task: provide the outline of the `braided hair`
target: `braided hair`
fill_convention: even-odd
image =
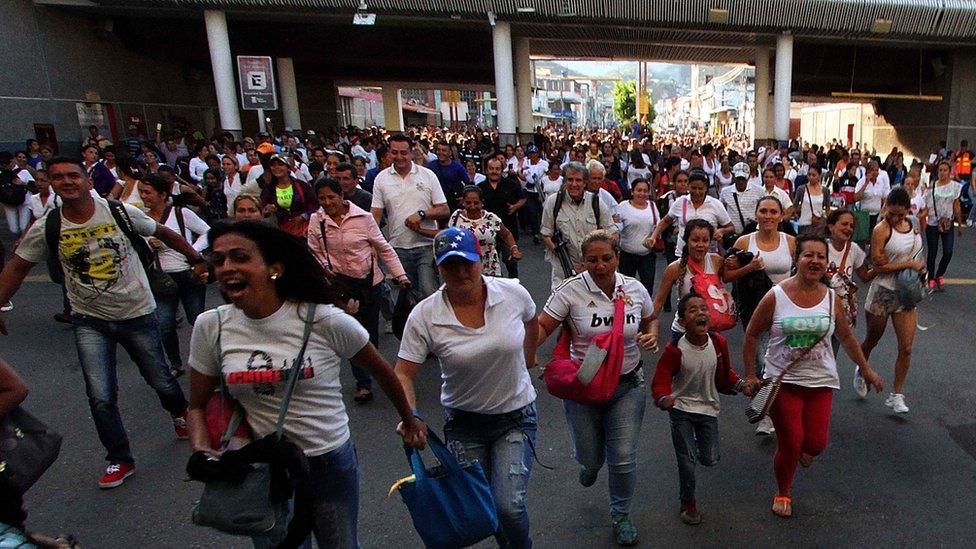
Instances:
[[[675,288],[676,292],[676,299],[680,299],[684,294],[684,281],[687,274],[687,263],[690,252],[688,243],[692,233],[696,229],[704,229],[708,230],[710,238],[714,236],[715,228],[707,221],[703,219],[692,219],[687,222],[682,238],[684,243],[682,250],[682,254],[679,260],[679,270]]]

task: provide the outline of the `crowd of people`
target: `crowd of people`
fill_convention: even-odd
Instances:
[[[833,392],[841,388],[838,351],[842,347],[856,367],[850,381],[860,398],[885,385],[868,361],[890,319],[899,342],[893,384],[884,404],[897,414],[909,413],[905,395],[917,314],[911,285],[942,292],[956,237],[965,228],[972,156],[965,141],[956,152],[942,147],[932,162],[907,165],[897,148],[882,160],[866,147],[771,142],[753,149],[742,137],[572,130],[551,125],[521,145],[499,144],[497,132],[479,130],[342,128],[334,133],[288,132],[239,139],[227,132],[202,140],[172,133],[115,147],[96,134],[75,157],[55,157],[31,139],[23,152],[0,153],[0,198],[17,247],[0,275],[0,311],[13,311],[12,298],[32,268],[43,261],[62,288],[64,305],[54,318],[73,327],[93,421],[108,462],[98,487],[120,487],[135,471],[135,460],[118,405],[116,346],[122,345],[159,399],[179,439],[189,439],[194,454],[186,471],[199,481],[214,478],[215,466],[246,450],[268,459],[297,454],[306,458],[294,485],[292,516],[305,527],[287,539],[315,538],[321,547],[357,547],[358,472],[339,375],[344,360],[350,362],[360,405],[372,401],[374,380],[395,408],[404,445],[424,448],[429,427],[418,418],[414,380],[432,355],[440,372],[445,438],[464,459],[480,461],[490,483],[500,524],[496,537],[503,548],[532,546],[526,500],[539,428],[531,369],[548,361],[537,349],[556,332],[570,359],[585,365],[596,343],[623,313],[619,378],[609,399],[598,403],[563,400],[581,486],[592,486],[605,463],[608,469],[610,527],[618,545],[636,545],[640,536],[630,516],[638,478],[637,444],[648,400],[668,413],[680,481],[680,521],[694,525],[704,520],[695,499],[695,466],[717,464],[719,393],[753,395],[776,379],[778,394],[756,433],[776,436],[774,514],[790,517],[795,467],[808,467],[827,446]],[[518,279],[522,245],[546,256],[552,291],[540,311]],[[246,417],[245,447],[227,449],[212,418],[215,396],[235,401]],[[406,315],[394,364],[377,352],[386,321]],[[859,285],[867,284],[865,341],[855,340]],[[20,381],[0,364],[1,414],[6,390],[22,401]],[[19,501],[0,521],[22,532],[25,520]],[[189,352],[179,348],[179,317],[193,328]],[[207,284],[215,282],[224,304],[206,311]],[[731,349],[722,331],[744,331],[743,348]],[[661,335],[660,317],[673,310],[670,334]],[[189,400],[177,380],[189,368]],[[263,535],[254,545],[271,547],[282,539]],[[297,375],[293,400],[283,387]]]

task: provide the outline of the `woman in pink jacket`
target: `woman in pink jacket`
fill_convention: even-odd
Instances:
[[[370,340],[374,346],[378,347],[378,326],[384,276],[383,272],[376,263],[379,258],[401,288],[409,288],[410,282],[394,250],[384,237],[371,214],[344,199],[340,184],[335,179],[325,178],[316,183],[315,192],[321,208],[311,215],[307,234],[308,246],[331,280],[336,283],[344,297],[358,301],[359,307],[354,316],[368,332]],[[356,402],[363,403],[372,400],[372,381],[367,372],[353,365],[353,371],[357,386]]]

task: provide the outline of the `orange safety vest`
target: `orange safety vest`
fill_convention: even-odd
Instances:
[[[968,151],[964,151],[957,155],[955,166],[956,175],[968,175],[972,173],[972,153]]]

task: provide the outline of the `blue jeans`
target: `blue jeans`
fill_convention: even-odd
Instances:
[[[696,460],[705,466],[714,466],[719,460],[719,439],[717,417],[687,412],[672,408],[669,412],[672,439],[679,473],[680,493],[681,504],[687,504],[695,502],[695,476]]]
[[[117,404],[118,391],[116,346],[120,345],[125,349],[147,383],[155,390],[163,408],[173,416],[180,416],[187,410],[187,402],[178,383],[169,371],[163,349],[159,327],[155,315],[150,314],[122,321],[108,321],[72,313],[77,350],[85,380],[90,409],[101,442],[107,451],[106,459],[111,463],[134,463],[128,439]]]
[[[937,226],[926,226],[925,230],[925,234],[927,246],[927,265],[928,275],[931,279],[945,275],[948,265],[951,260],[953,255],[955,234],[955,228],[950,228],[949,232],[941,233]],[[938,253],[940,241],[942,246],[942,256],[936,268],[936,260]]]
[[[176,316],[178,307],[181,303],[188,323],[192,326],[205,308],[206,286],[198,282],[190,269],[184,271],[168,273],[172,279],[176,282],[179,292],[176,296],[164,298],[156,298],[157,304],[156,316],[158,320],[164,348],[171,367],[178,369],[183,369],[183,362],[181,358],[179,336],[177,330]]]
[[[384,280],[371,288],[370,299],[368,303],[362,304],[354,317],[368,332],[370,342],[378,349],[379,345],[379,321],[380,309],[384,304],[384,294],[383,289],[386,284]],[[372,389],[372,380],[367,371],[352,363],[352,372],[356,381],[357,389]]]
[[[425,245],[415,248],[394,248],[397,255],[411,283],[411,290],[415,298],[419,301],[436,292],[439,282],[433,259],[433,250],[431,245]]]
[[[526,201],[524,205],[518,212],[520,217],[521,225],[526,234],[533,236],[539,234],[541,221],[542,203],[539,201],[537,193],[525,193]]]
[[[318,546],[322,548],[358,549],[358,524],[359,480],[356,449],[354,444],[350,438],[338,448],[320,456],[307,458],[309,466],[309,478],[305,480],[312,499],[313,531]],[[255,549],[274,548],[280,540],[266,537],[253,537],[252,541]],[[307,539],[301,547],[311,549],[311,542]]]
[[[621,251],[618,270],[622,274],[633,277],[638,277],[650,295],[654,294],[654,286],[656,266],[656,254],[653,252],[643,255],[638,255]]]
[[[623,378],[611,399],[607,403],[595,405],[585,404],[564,400],[564,406],[574,445],[574,458],[584,469],[599,470],[606,460],[609,471],[610,510],[613,517],[630,514],[637,480],[637,450],[639,435],[646,407],[647,393],[642,371]]]
[[[525,496],[533,463],[534,449],[537,427],[536,405],[532,403],[520,409],[504,414],[480,414],[447,408],[444,431],[446,442],[460,460],[480,462],[490,482],[501,529],[495,536],[501,548],[530,548],[532,543],[529,531],[529,517],[525,503]]]

